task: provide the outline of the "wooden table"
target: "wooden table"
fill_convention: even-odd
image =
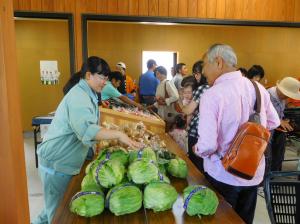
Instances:
[[[214,223],[218,224],[237,223],[244,223],[243,221],[223,198],[218,193],[219,205],[215,215],[211,216],[203,216],[201,219],[197,216],[190,217],[183,211],[183,199],[181,194],[186,186],[194,184],[201,184],[209,186],[209,184],[204,177],[187,157],[182,149],[172,140],[170,136],[166,134],[162,134],[161,137],[166,143],[168,149],[175,153],[187,162],[188,169],[189,171],[187,179],[170,178],[172,184],[180,195],[174,205],[172,210],[155,213],[150,210],[141,208],[139,211],[129,215],[117,216],[114,215],[106,209],[102,214],[92,218],[86,218],[78,216],[70,212],[69,207],[69,203],[71,198],[76,192],[80,191],[80,185],[84,175],[85,165],[82,169],[80,174],[73,177],[67,189],[63,199],[58,208],[54,217],[53,223],[62,224],[67,224],[71,223],[82,224],[106,223],[111,224],[117,223],[124,224],[160,223],[164,224],[199,223]]]

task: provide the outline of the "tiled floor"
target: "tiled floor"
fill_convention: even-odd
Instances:
[[[27,179],[29,199],[30,212],[30,216],[31,220],[35,218],[39,213],[43,207],[43,191],[39,176],[38,171],[35,167],[34,147],[32,135],[27,133],[24,139],[24,145],[26,164]],[[265,199],[258,195],[257,202],[256,211],[254,221],[255,224],[268,224],[270,223],[265,203]],[[283,168],[285,170],[297,170],[297,162],[285,162]],[[295,151],[291,150],[287,150],[285,157],[286,159],[295,158],[297,157]]]

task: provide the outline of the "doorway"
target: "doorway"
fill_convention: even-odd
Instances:
[[[166,68],[167,72],[167,79],[170,80],[172,79],[172,74],[171,69],[176,67],[177,61],[177,52],[167,51],[143,51],[142,54],[142,73],[144,73],[148,70],[147,67],[147,61],[150,59],[154,59],[156,62],[158,66],[162,66]]]

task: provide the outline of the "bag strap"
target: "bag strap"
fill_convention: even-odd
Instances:
[[[261,111],[261,94],[258,87],[257,83],[251,80],[250,80],[252,83],[255,89],[256,95],[256,100],[254,106],[254,110],[257,111],[255,112],[259,114]]]
[[[170,97],[169,96],[169,95],[167,91],[167,85],[168,79],[165,83],[165,99]]]

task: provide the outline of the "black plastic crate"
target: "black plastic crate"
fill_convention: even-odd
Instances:
[[[267,177],[265,183],[265,198],[270,219],[272,224],[300,224],[300,183],[299,179],[300,175],[300,172],[296,171],[290,172],[271,172]]]

